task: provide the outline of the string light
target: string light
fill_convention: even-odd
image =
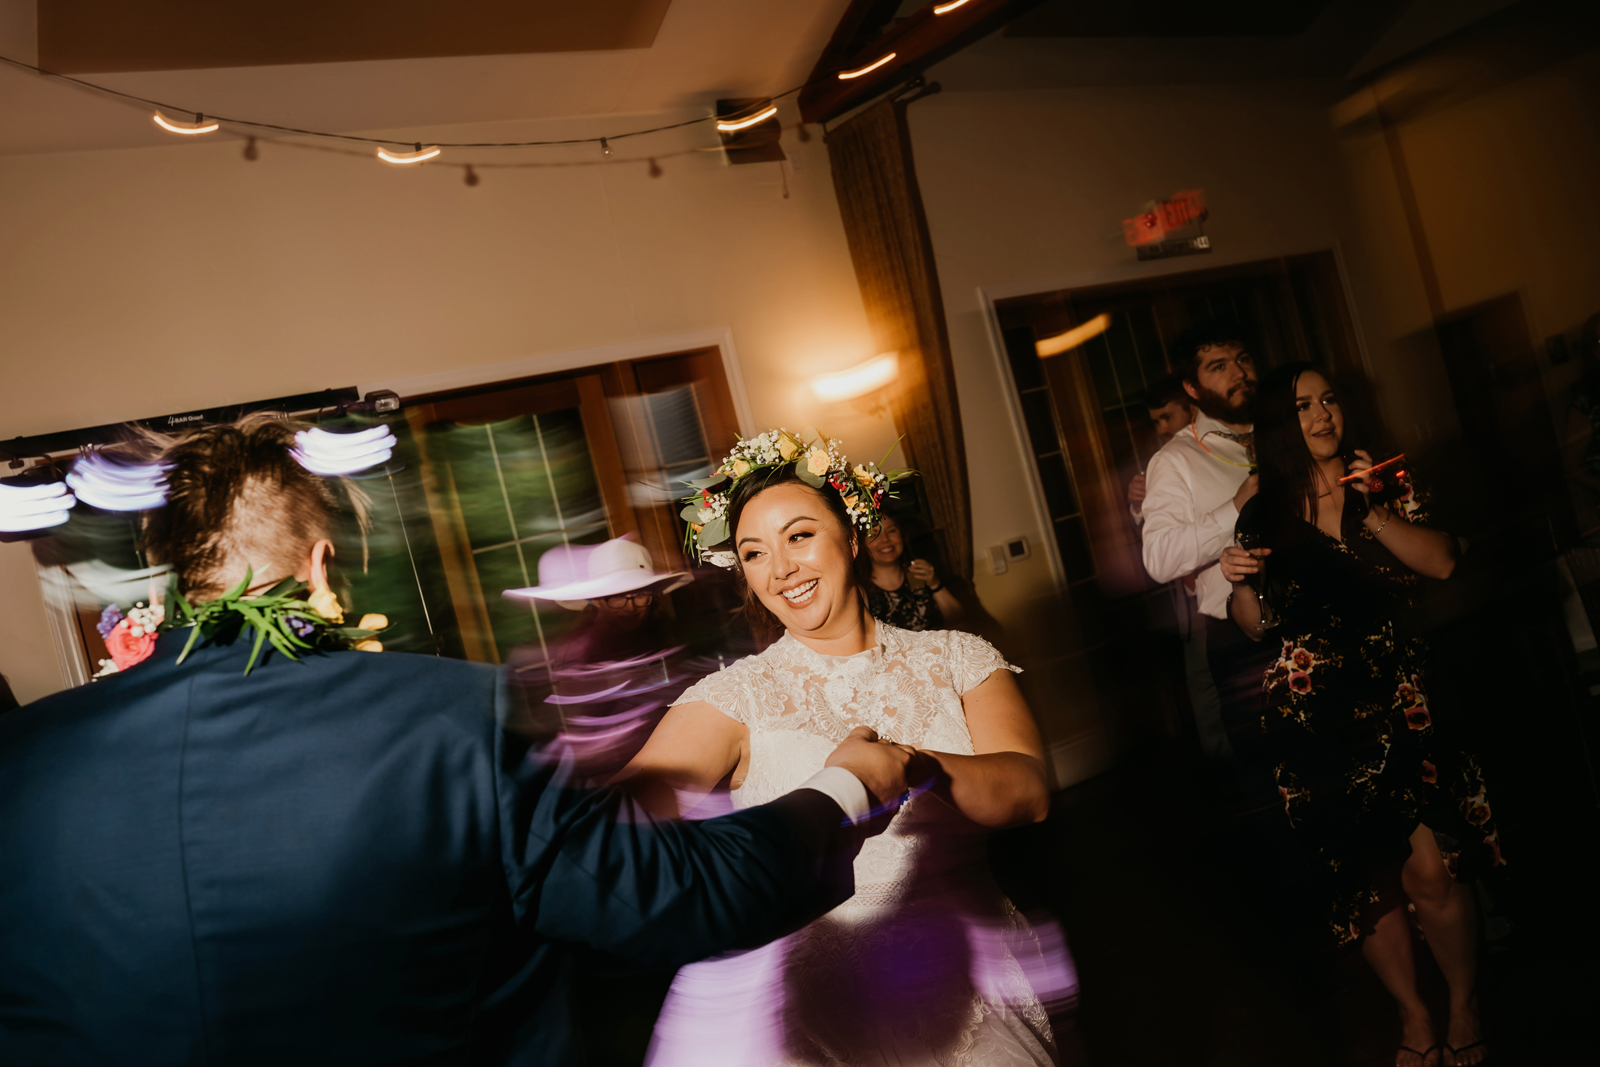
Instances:
[[[968,0],[952,0],[952,2],[936,5],[933,9],[934,16],[940,16],[962,7],[970,1]]]
[[[187,122],[169,119],[158,110],[152,116],[154,123],[166,130],[173,133],[185,135],[193,135],[214,132],[220,128],[220,123],[215,120],[207,122],[202,113],[196,113],[194,122]]]
[[[248,139],[243,151],[243,158],[249,161],[256,161],[259,157],[259,150],[257,146],[257,138],[251,135]]]
[[[857,78],[876,70],[896,58],[897,53],[891,52],[870,64],[852,71],[840,71],[837,76],[840,80],[849,80]]]
[[[377,157],[386,162],[396,164],[412,164],[421,163],[436,158],[442,154],[440,148],[436,146],[431,146],[425,149],[419,142],[413,152],[398,152],[382,147],[378,148],[376,152]]]
[[[878,356],[844,372],[816,377],[812,383],[812,392],[821,400],[844,400],[863,395],[888,384],[898,376],[898,354],[890,352]]]
[[[464,181],[469,187],[479,185],[480,178],[476,173],[472,165],[468,164],[465,169]]]
[[[648,175],[652,178],[658,178],[663,175],[663,171],[655,158],[651,157],[648,161]]]
[[[1111,326],[1111,316],[1107,313],[1103,313],[1088,321],[1063,333],[1036,342],[1036,354],[1041,357],[1050,357],[1080,346],[1092,338],[1105,332]]]
[[[611,140],[650,135],[690,127],[718,119],[714,114],[600,137],[584,137],[508,142],[440,142],[424,151],[419,143],[413,153],[402,149],[403,143],[393,139],[332,132],[224,116],[205,117],[204,113],[196,112],[194,123],[169,118],[159,109],[153,115],[153,121],[167,131],[187,136],[215,132],[224,124],[281,134],[376,145],[378,157],[385,162],[406,164],[424,162],[438,156],[443,149],[508,148],[551,147],[599,143],[606,158],[611,156]],[[45,77],[67,82],[112,97],[176,113],[183,113],[186,109],[45,68],[0,54],[0,62]],[[892,52],[859,69],[835,72],[839,80],[851,80],[869,74],[896,59],[898,53]],[[773,95],[769,100],[780,101],[828,78],[824,76]],[[936,15],[962,7],[968,0],[936,5]],[[257,159],[253,138],[245,149],[245,159]],[[743,127],[726,128],[732,124],[719,122],[722,132],[734,132]],[[797,132],[801,141],[811,139],[802,125]],[[751,125],[772,116],[765,113],[750,120]]]
[[[741,120],[718,121],[715,128],[720,132],[728,133],[743,130],[765,121],[775,115],[779,109],[775,104],[763,110],[755,116]]]

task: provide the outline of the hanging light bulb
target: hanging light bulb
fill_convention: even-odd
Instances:
[[[162,128],[175,134],[190,135],[203,134],[216,131],[221,125],[215,120],[207,121],[203,114],[197,113],[193,122],[169,119],[158,110],[153,115],[153,121]]]
[[[480,180],[472,165],[466,165],[464,180],[465,184],[470,187],[478,185]]]
[[[652,178],[658,178],[662,176],[664,172],[654,157],[651,157],[648,161],[648,175]]]
[[[316,427],[295,434],[296,446],[291,452],[292,457],[310,472],[325,476],[348,475],[387,462],[397,442],[387,426],[379,425],[355,433],[334,433]]]
[[[776,104],[766,108],[755,115],[744,119],[719,121],[716,125],[716,129],[720,132],[734,132],[746,129],[765,121],[775,115],[778,110]]]
[[[0,483],[0,532],[13,533],[50,528],[65,522],[76,500],[66,485],[59,483],[20,485]]]
[[[801,122],[796,127],[797,138],[801,143],[806,143],[810,142],[812,138],[805,123]]]
[[[125,462],[92,452],[79,459],[66,477],[66,483],[81,501],[101,510],[123,512],[143,511],[163,506],[166,496],[166,466]]]
[[[849,80],[860,77],[878,69],[896,58],[897,53],[892,52],[865,66],[852,71],[840,71],[837,76],[840,80]]]
[[[378,148],[376,152],[377,157],[386,162],[396,164],[413,164],[425,162],[441,155],[441,150],[435,146],[431,146],[425,149],[421,144],[417,143],[413,152],[397,152],[384,147]]]
[[[259,157],[259,151],[257,145],[257,140],[254,136],[250,136],[243,150],[243,158],[249,161],[256,161]]]
[[[962,7],[967,4],[970,0],[950,0],[952,1],[934,6],[933,13],[936,17],[950,12]]]
[[[602,150],[604,156],[609,158],[612,153],[606,137],[600,137],[600,143]]]

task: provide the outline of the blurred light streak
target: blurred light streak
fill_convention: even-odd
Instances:
[[[82,502],[105,511],[134,512],[161,507],[165,503],[167,467],[159,464],[141,464],[124,462],[99,453],[90,452],[79,459],[66,477],[66,482]]]
[[[380,425],[354,433],[333,433],[316,427],[296,433],[296,448],[291,451],[294,458],[309,471],[324,476],[338,476],[352,474],[388,462],[397,441],[388,427]]]
[[[23,532],[53,527],[65,523],[76,500],[64,483],[21,486],[0,483],[0,532]]]
[[[1111,317],[1109,313],[1102,313],[1089,321],[1060,334],[1036,341],[1036,352],[1039,357],[1051,357],[1080,346],[1092,338],[1105,332],[1111,326]]]
[[[826,401],[852,399],[887,385],[899,376],[898,353],[885,353],[846,371],[835,374],[819,376],[812,381],[812,391],[818,398]]]

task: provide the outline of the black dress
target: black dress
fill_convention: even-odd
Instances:
[[[868,585],[868,610],[874,618],[905,630],[918,632],[930,630],[942,630],[947,628],[946,622],[934,599],[935,594],[927,586],[912,589],[909,580],[905,580],[897,590],[885,590],[875,585]]]
[[[1282,643],[1280,653],[1264,675],[1264,727],[1287,817],[1321,862],[1330,932],[1339,944],[1353,944],[1380,916],[1401,902],[1397,873],[1410,853],[1409,838],[1420,822],[1433,829],[1447,867],[1458,881],[1469,882],[1503,861],[1477,758],[1455,746],[1435,721],[1427,697],[1425,640],[1397,631],[1396,618],[1413,597],[1419,580],[1364,528],[1360,494],[1348,492],[1340,541],[1301,519],[1273,532],[1257,496],[1247,503],[1237,523],[1240,537],[1274,550],[1266,566],[1268,602],[1281,621],[1263,640]],[[1426,521],[1422,503],[1408,482],[1402,481],[1392,507],[1414,522]]]

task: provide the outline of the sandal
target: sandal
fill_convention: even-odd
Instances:
[[[1409,1052],[1419,1056],[1422,1067],[1429,1067],[1428,1057],[1432,1054],[1441,1050],[1446,1047],[1443,1043],[1436,1043],[1421,1051],[1404,1045],[1398,1046],[1397,1051]],[[1465,1046],[1469,1048],[1474,1046]]]
[[[1445,1044],[1440,1047],[1447,1048],[1459,1064],[1459,1056],[1463,1052],[1482,1047],[1487,1050],[1488,1046],[1487,1042],[1483,1040],[1477,1040],[1459,1048]],[[1486,1051],[1484,1058],[1471,1067],[1482,1067],[1491,1060]]]

